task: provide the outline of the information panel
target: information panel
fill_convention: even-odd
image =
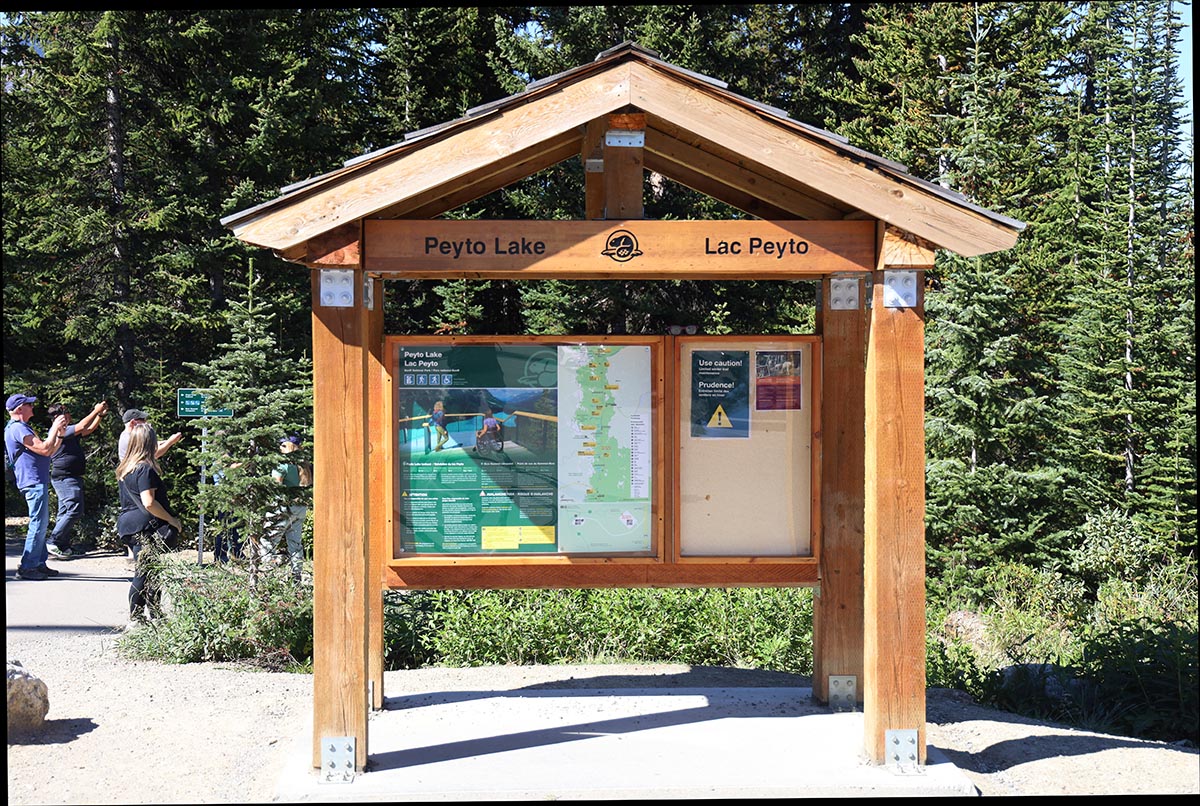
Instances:
[[[401,552],[432,554],[595,553],[641,553],[653,551],[652,487],[654,374],[651,347],[643,344],[558,344],[542,342],[397,344],[395,357],[398,417],[398,508]]]
[[[813,387],[819,378],[819,336],[695,337],[679,339],[678,507],[676,520],[680,557],[811,557],[813,552],[814,432],[819,428],[819,395]]]

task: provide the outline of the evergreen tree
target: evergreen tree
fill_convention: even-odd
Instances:
[[[353,154],[361,140],[347,111],[355,109],[362,71],[345,56],[365,50],[358,14],[344,10],[163,12],[121,11],[14,13],[3,25],[4,76],[4,259],[6,294],[22,301],[5,320],[6,374],[28,379],[32,387],[68,391],[85,385],[117,405],[168,408],[176,387],[193,385],[178,374],[184,358],[196,358],[214,347],[224,328],[225,271],[244,266],[254,251],[234,239],[220,224],[220,217],[274,196],[282,185],[324,171],[328,153]],[[273,296],[288,300],[288,346],[295,351],[307,343],[307,274],[273,259],[263,263],[263,279]]]
[[[206,421],[207,433],[201,449],[192,456],[209,480],[216,477],[218,483],[202,485],[198,498],[205,514],[225,517],[246,542],[252,587],[256,586],[261,548],[279,539],[274,514],[288,503],[284,489],[270,475],[281,462],[278,447],[283,436],[300,435],[304,446],[291,460],[311,464],[311,362],[293,359],[282,353],[272,331],[276,317],[272,308],[261,299],[262,282],[251,267],[243,300],[230,302],[230,341],[221,345],[217,354],[207,362],[186,364],[200,376],[208,391],[207,405],[212,408],[232,408],[232,418]]]
[[[1078,115],[1074,152],[1082,156],[1074,173],[1077,230],[1072,268],[1073,292],[1063,326],[1061,417],[1069,438],[1061,447],[1075,458],[1076,474],[1068,492],[1085,512],[1113,508],[1163,530],[1162,541],[1185,551],[1194,550],[1195,462],[1194,265],[1187,226],[1194,199],[1176,144],[1180,142],[1180,103],[1173,45],[1179,25],[1170,4],[1106,3],[1087,5],[1075,28],[1075,46],[1085,58],[1076,91]]]

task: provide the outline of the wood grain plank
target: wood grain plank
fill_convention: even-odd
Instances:
[[[886,762],[885,736],[888,729],[918,730],[919,763],[925,763],[925,561],[924,525],[925,503],[923,299],[916,308],[885,308],[883,299],[884,279],[881,272],[876,274],[868,340],[864,396],[865,424],[864,579],[864,745],[869,758],[878,763]]]
[[[391,412],[388,397],[391,388],[383,342],[384,300],[383,281],[377,277],[367,280],[372,286],[374,305],[365,311],[368,393],[368,427],[367,431],[369,504],[367,515],[368,557],[367,561],[368,577],[367,605],[368,627],[368,680],[371,685],[371,709],[382,710],[384,699],[384,669],[383,564],[390,556],[391,535],[388,466],[391,457],[390,430],[387,426]]]
[[[585,218],[592,220],[600,220],[604,218],[605,206],[605,183],[603,170],[597,171],[589,170],[587,164],[589,160],[604,160],[603,143],[607,122],[606,116],[591,120],[586,124],[580,156],[585,168]]]
[[[331,308],[320,304],[320,270],[311,271],[314,399],[314,552],[313,765],[319,768],[322,736],[351,736],[357,739],[356,767],[365,768],[367,743],[367,567],[366,510],[368,498],[366,479],[366,388],[362,316],[358,308]],[[356,298],[361,305],[361,271],[356,271]]]
[[[380,211],[372,218],[433,218],[501,189],[572,157],[578,150],[581,139],[577,132],[571,131],[526,150],[455,182],[433,188]]]
[[[863,691],[863,596],[864,396],[867,310],[863,302],[854,310],[830,310],[829,278],[822,281],[822,301],[818,322],[823,339],[823,388],[829,397],[822,414],[821,500],[822,532],[819,562],[821,585],[814,603],[814,659],[813,692],[818,701],[828,702],[828,675],[854,675],[860,703]],[[858,279],[859,301],[865,300],[865,277]]]
[[[816,563],[812,561],[787,563],[747,562],[696,563],[670,564],[645,560],[635,564],[601,563],[546,565],[389,565],[385,570],[385,584],[391,589],[551,589],[635,587],[807,587],[817,583]]]
[[[368,271],[414,278],[478,277],[515,279],[545,277],[581,279],[626,278],[659,279],[778,278],[817,276],[831,272],[871,270],[875,261],[875,224],[868,221],[529,221],[511,220],[455,221],[406,220],[364,221],[364,266]],[[634,235],[636,255],[610,250],[610,237],[619,230]]]
[[[689,167],[678,163],[672,163],[653,153],[646,152],[646,167],[669,180],[684,186],[729,205],[749,215],[766,220],[788,220],[807,217],[796,210],[777,208],[754,196],[723,184],[719,181],[693,170]]]

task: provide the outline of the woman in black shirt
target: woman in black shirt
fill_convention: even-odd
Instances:
[[[161,593],[149,576],[149,563],[141,557],[143,549],[149,544],[156,530],[164,524],[169,524],[178,532],[181,528],[181,522],[171,510],[166,485],[161,477],[156,458],[157,442],[153,429],[145,423],[132,426],[127,451],[116,472],[119,483],[120,510],[117,521],[117,534],[132,550],[135,569],[129,592],[131,624],[145,620],[144,611],[148,608],[153,616],[160,606]]]

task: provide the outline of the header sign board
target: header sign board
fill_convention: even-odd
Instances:
[[[214,409],[207,406],[207,399],[212,390],[181,388],[177,390],[177,417],[212,417],[227,418],[233,416],[233,410],[229,408]]]
[[[813,277],[835,272],[866,272],[874,269],[874,221],[645,221],[513,221],[365,220],[363,265],[367,271],[400,272],[413,277],[531,278],[540,276],[577,279],[686,277],[706,279]]]

